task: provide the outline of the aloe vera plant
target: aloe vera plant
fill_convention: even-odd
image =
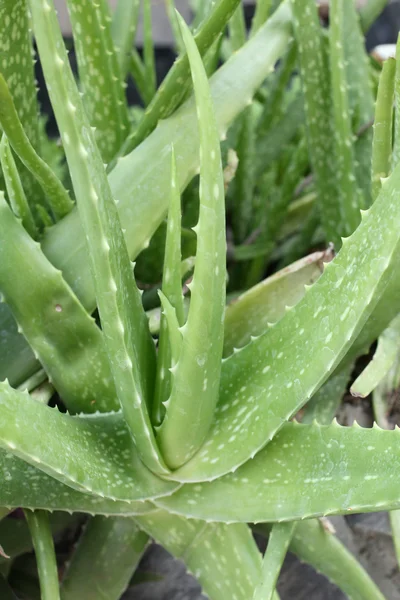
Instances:
[[[248,33],[240,1],[199,2],[191,29],[167,4],[180,55],[157,90],[149,2],[144,0],[144,57],[133,48],[140,3],[120,0],[114,15],[106,2],[68,1],[78,65],[78,78],[72,73],[52,0],[0,0],[0,293],[0,543],[4,551],[0,583],[4,598],[16,595],[14,558],[34,548],[37,566],[36,589],[44,600],[121,598],[151,537],[184,562],[211,600],[278,599],[277,581],[288,548],[333,580],[351,598],[382,600],[383,596],[366,571],[327,529],[320,517],[366,511],[391,511],[395,545],[399,549],[399,433],[388,426],[386,395],[398,389],[400,286],[400,178],[398,129],[400,56],[383,65],[372,128],[374,97],[361,27],[379,13],[383,3],[370,1],[359,19],[355,3],[332,1],[329,32],[321,26],[314,0],[259,1]],[[377,425],[370,429],[343,426],[334,419],[346,390],[361,397],[373,393]],[[46,135],[37,107],[31,26],[60,137],[57,143]],[[125,93],[126,79],[133,75],[146,108],[132,115]],[[64,559],[53,542],[71,526],[78,543]],[[262,558],[249,524],[270,537]],[[378,340],[377,352],[361,373],[357,361]],[[65,561],[60,578],[56,564]],[[393,134],[393,103],[397,110]]]

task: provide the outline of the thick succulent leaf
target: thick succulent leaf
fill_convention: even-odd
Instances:
[[[60,600],[60,595],[57,565],[53,540],[48,513],[44,511],[35,511],[25,510],[25,515],[31,534],[34,547],[39,578],[41,595],[42,600]]]
[[[5,383],[0,383],[0,446],[57,479],[79,491],[118,500],[133,501],[149,499],[176,489],[176,484],[164,481],[156,477],[143,465],[121,414],[113,413],[106,416],[71,417],[41,404],[31,399],[28,394],[14,390]],[[58,451],[61,446],[64,452]]]
[[[372,138],[372,128],[367,126],[373,120],[375,100],[370,77],[370,62],[365,46],[365,39],[361,30],[359,16],[355,2],[344,2],[343,8],[344,12],[344,37],[343,41],[345,53],[346,79],[353,130],[358,132],[364,127],[364,133],[358,136],[354,143],[355,161],[355,169],[358,185],[364,195],[364,208],[371,204],[371,183],[370,178]]]
[[[252,35],[257,32],[267,19],[269,15],[272,5],[272,0],[257,0],[256,2],[255,13],[252,21],[250,34]]]
[[[322,273],[324,261],[329,260],[330,254],[329,252],[316,252],[300,260],[286,268],[276,273],[245,292],[227,306],[225,314],[224,341],[224,356],[231,355],[235,348],[241,348],[251,341],[251,337],[259,335],[266,331],[271,323],[275,323],[283,317],[288,306],[292,307],[298,303],[306,293],[305,286],[313,284]]]
[[[360,208],[363,208],[363,199],[357,183],[355,172],[355,158],[353,144],[353,135],[346,77],[345,34],[345,4],[354,2],[352,0],[333,0],[330,4],[330,60],[334,139],[334,148],[336,159],[335,173],[337,185],[337,193],[335,200],[339,204],[338,208],[341,219],[337,225],[339,233],[343,236],[351,234],[360,222]]]
[[[122,515],[130,516],[150,512],[154,508],[150,502],[134,502],[116,501],[92,495],[91,493],[82,493],[61,482],[32,466],[8,452],[0,449],[0,471],[2,483],[0,490],[0,501],[3,506],[11,510],[19,507],[52,511],[76,512],[114,516]]]
[[[63,278],[61,272],[54,268],[41,251],[40,245],[33,241],[13,214],[0,193],[0,287],[4,300],[11,309],[21,331],[31,346],[66,405],[71,412],[106,412],[118,409],[118,403],[105,348],[102,332],[80,303]],[[15,272],[24,273],[23,277],[16,276]]]
[[[170,70],[147,109],[137,129],[129,136],[123,149],[124,153],[128,153],[139,145],[157,125],[158,121],[167,117],[177,108],[184,97],[190,80],[190,69],[187,55],[181,55]],[[239,3],[240,0],[219,0],[201,26],[195,37],[196,44],[202,57],[222,32]]]
[[[399,468],[400,464],[399,431],[385,431],[378,428],[342,427],[335,422],[330,426],[302,425],[295,422],[287,424],[269,445],[234,473],[224,476],[215,481],[186,485],[169,497],[156,499],[156,504],[183,516],[215,521],[234,522],[276,522],[320,516],[394,509],[400,507],[399,490]]]
[[[387,0],[368,0],[361,6],[360,13],[360,19],[362,28],[364,32],[367,32],[382,12],[387,4]]]
[[[158,433],[158,438],[164,459],[171,468],[178,468],[195,453],[201,445],[210,426],[217,401],[220,378],[223,338],[223,322],[225,305],[226,253],[224,187],[219,138],[207,77],[194,41],[184,21],[180,18],[180,25],[191,68],[197,108],[200,143],[200,207],[199,220],[195,230],[197,235],[197,253],[193,279],[190,285],[191,301],[187,321],[181,329],[183,339],[179,359],[173,368],[171,392],[165,417]]]
[[[129,119],[122,74],[111,34],[109,6],[107,0],[68,0],[67,4],[70,15],[78,64],[80,86],[83,92],[83,101],[90,125],[96,128],[96,141],[101,153],[104,162],[109,162],[118,152],[129,132]]]
[[[109,178],[113,195],[117,199],[121,222],[126,231],[126,240],[130,257],[134,258],[146,244],[165,216],[168,208],[168,195],[164,193],[170,184],[170,166],[169,153],[173,142],[177,159],[177,177],[179,188],[183,188],[196,172],[199,163],[198,144],[198,132],[193,101],[189,101],[150,135],[137,150],[119,162]],[[290,11],[286,3],[263,28],[215,74],[211,82],[211,89],[220,132],[224,132],[229,124],[244,108],[247,100],[261,84],[285,49],[290,37]],[[73,210],[70,215],[45,234],[42,243],[43,251],[52,263],[63,272],[65,278],[87,310],[93,311],[95,307],[95,293],[84,236],[77,211]],[[0,377],[14,377],[13,383],[20,383],[30,375],[35,367],[34,357],[17,333],[9,313],[1,307],[1,328],[4,334],[0,341],[2,348],[0,367]]]
[[[36,86],[34,72],[34,63],[32,57],[32,45],[27,6],[27,0],[0,0],[0,23],[2,23],[0,34],[1,62],[0,71],[6,82],[14,99],[18,115],[24,130],[32,145],[37,148],[39,140],[38,117],[38,107],[36,95]]]
[[[300,560],[308,563],[321,573],[341,589],[347,597],[353,600],[384,600],[384,597],[370,577],[358,561],[329,528],[320,520],[308,520],[296,523],[295,531],[290,544],[290,551],[297,555]],[[255,529],[260,534],[267,535],[271,526],[258,524]]]
[[[122,75],[124,78],[128,70],[129,58],[134,42],[138,20],[140,3],[139,0],[119,0],[112,18],[111,31],[112,37],[117,56],[119,67]]]
[[[277,523],[273,525],[269,538],[268,545],[263,559],[262,574],[262,580],[260,584],[256,589],[254,595],[253,600],[272,600],[280,571],[296,525],[295,521],[287,523]]]
[[[157,81],[156,80],[155,55],[152,30],[152,5],[150,0],[143,0],[143,59],[144,73],[147,91],[147,98],[151,101],[155,94]]]
[[[392,166],[393,168],[399,163],[400,159],[400,35],[397,40],[396,51],[396,62],[395,85],[394,91],[395,99],[394,122],[394,138],[393,143]]]
[[[389,419],[390,410],[389,405],[390,400],[397,395],[400,387],[400,353],[397,351],[394,363],[379,383],[373,393],[372,400],[375,419],[379,426],[385,429],[392,429],[393,425]],[[389,513],[394,545],[399,565],[400,565],[400,510],[394,510]],[[382,340],[382,335],[378,343],[378,351]],[[398,318],[394,321],[397,322]]]
[[[327,425],[332,421],[336,414],[348,384],[354,365],[351,363],[332,375],[325,384],[321,387],[307,404],[304,409],[304,414],[301,420],[302,423],[310,423],[315,420],[320,424]]]
[[[400,315],[394,319],[390,325],[382,334],[379,338],[377,348],[372,360],[358,377],[351,387],[351,392],[353,396],[366,397],[373,391],[387,374],[395,362],[400,349]]]
[[[63,185],[50,168],[40,157],[32,146],[20,120],[10,92],[4,77],[0,73],[0,125],[7,137],[10,144],[15,152],[40,185],[45,193],[49,204],[56,217],[60,218],[66,215],[73,208],[73,203]]]
[[[118,213],[92,129],[88,123],[84,108],[70,68],[54,8],[49,0],[44,11],[40,0],[30,0],[36,38],[46,79],[50,84],[50,96],[64,145],[76,196],[81,222],[86,235],[101,322],[109,361],[119,400],[140,455],[145,463],[155,471],[163,472],[167,470],[159,453],[149,417],[147,404],[153,393],[155,362],[155,351],[138,290],[135,283]]]
[[[251,457],[270,440],[283,424],[299,410],[328,378],[347,353],[376,306],[393,274],[400,251],[397,221],[400,217],[400,206],[397,193],[400,183],[400,168],[397,168],[384,186],[380,195],[368,212],[363,213],[362,222],[353,235],[347,239],[337,257],[325,266],[324,273],[308,291],[304,298],[272,328],[225,361],[222,370],[220,397],[215,420],[202,449],[173,476],[181,481],[197,481],[215,478],[236,468]],[[314,361],[308,361],[311,354]]]
[[[228,525],[216,523],[207,524],[202,521],[184,519],[175,515],[160,510],[134,519],[144,530],[176,557],[184,561],[187,568],[197,579],[210,600],[225,600],[230,597],[234,600],[248,600],[252,597],[255,585],[260,576],[261,564],[261,556],[254,540],[248,527],[241,524]]]
[[[11,517],[9,518],[3,518],[0,523],[0,535],[1,545],[8,558],[0,557],[0,563],[7,562],[10,558],[13,559],[32,550],[32,540],[28,526],[25,519]],[[75,525],[80,519],[79,515],[70,515],[64,512],[55,512],[49,514],[50,524],[53,536],[61,533],[66,529]]]
[[[153,405],[153,418],[155,423],[161,423],[161,404],[168,400],[171,388],[171,374],[169,369],[172,365],[171,358],[175,353],[179,355],[174,357],[174,362],[178,361],[180,351],[173,342],[173,332],[181,338],[181,334],[173,326],[171,322],[168,326],[168,314],[175,312],[176,327],[184,325],[184,311],[181,273],[177,266],[182,262],[181,247],[181,208],[180,195],[177,187],[175,155],[172,151],[171,171],[170,202],[168,217],[162,284],[162,293],[167,300],[170,306],[165,306],[161,316],[157,363],[157,372]]]
[[[0,159],[3,177],[4,177],[9,202],[15,215],[20,218],[24,227],[33,239],[37,238],[37,230],[35,222],[23,188],[16,164],[7,139],[5,135],[3,135],[0,146]]]
[[[109,518],[102,516],[97,516],[89,520],[79,540],[63,578],[61,589],[61,600],[97,600],[101,597],[110,600],[119,600],[128,586],[130,580],[148,543],[148,536],[140,530],[131,518]]]
[[[389,176],[391,166],[392,150],[392,138],[393,108],[396,66],[396,61],[390,57],[384,64],[380,78],[376,104],[372,153],[372,194],[374,201],[377,196],[381,188],[381,181]]]
[[[310,158],[314,174],[323,224],[328,241],[334,242],[336,247],[340,247],[340,236],[343,226],[339,203],[335,201],[336,196],[335,177],[335,170],[332,166],[333,150],[332,120],[326,116],[331,114],[331,102],[329,74],[324,58],[324,48],[321,28],[314,0],[291,0],[294,17],[293,21],[299,54],[308,136]]]

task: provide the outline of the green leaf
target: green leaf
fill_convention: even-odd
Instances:
[[[189,101],[172,117],[160,125],[137,150],[120,161],[109,177],[112,192],[117,201],[122,225],[126,230],[125,236],[130,257],[134,258],[143,248],[165,217],[168,207],[168,195],[164,191],[170,187],[170,168],[169,151],[173,142],[177,158],[177,183],[182,190],[195,173],[199,163],[198,146],[198,132],[193,101]],[[226,131],[227,126],[244,107],[247,100],[261,84],[285,49],[290,36],[290,11],[287,5],[283,5],[274,17],[239,51],[214,75],[211,85],[215,109],[220,132]],[[43,251],[52,263],[63,272],[64,277],[86,309],[93,312],[95,305],[95,293],[85,239],[77,210],[73,210],[68,216],[45,234],[42,243]],[[17,385],[29,377],[37,366],[32,354],[17,331],[9,312],[0,304],[2,336],[0,340],[1,348],[0,379],[9,376]]]
[[[225,522],[276,522],[321,516],[396,509],[400,506],[398,491],[398,468],[400,464],[399,441],[399,431],[385,431],[378,428],[364,430],[358,426],[340,427],[335,421],[331,426],[303,425],[294,422],[286,424],[270,444],[235,472],[214,481],[185,485],[169,497],[156,499],[156,504],[170,511],[186,517]],[[301,449],[301,462],[298,456]]]
[[[132,133],[124,147],[124,153],[129,152],[138,146],[156,126],[159,120],[167,117],[178,107],[186,92],[190,75],[189,64],[187,54],[179,57],[160,86],[157,93],[148,108],[137,130]],[[239,3],[239,0],[219,0],[204,21],[196,34],[195,39],[199,52],[203,56],[222,32]]]
[[[57,566],[53,540],[48,515],[45,511],[38,511],[32,512],[26,509],[25,515],[32,537],[36,558],[40,584],[41,596],[42,600],[60,600],[60,595]]]
[[[49,204],[56,217],[60,218],[66,215],[73,208],[73,203],[63,185],[44,161],[40,157],[36,152],[29,139],[18,116],[18,114],[6,82],[0,73],[0,124],[7,137],[10,144],[17,155],[39,183],[46,195]]]
[[[374,201],[377,196],[381,188],[381,180],[389,176],[391,167],[392,147],[392,133],[394,92],[396,68],[396,61],[393,59],[388,59],[384,64],[380,78],[375,113],[373,145],[372,150],[372,194]]]
[[[305,286],[313,284],[322,273],[324,260],[329,260],[329,253],[317,252],[304,258],[271,276],[245,292],[227,306],[225,314],[224,339],[224,357],[234,353],[234,348],[242,348],[251,341],[251,337],[259,335],[267,331],[269,324],[278,322],[285,314],[287,306],[293,307],[302,299],[306,292]]]
[[[162,419],[161,405],[168,400],[171,389],[171,374],[169,369],[172,365],[171,356],[177,362],[180,350],[180,345],[178,341],[179,349],[173,342],[173,333],[181,339],[181,334],[176,329],[183,325],[185,320],[182,290],[182,280],[180,271],[177,267],[181,262],[181,203],[176,178],[176,164],[174,151],[172,151],[171,171],[170,204],[168,216],[163,273],[162,293],[169,304],[164,306],[164,310],[161,316],[157,365],[157,372],[153,405],[153,419],[155,423],[160,424]],[[176,322],[174,326],[168,318],[168,314]],[[161,303],[164,299],[160,295]],[[175,316],[170,314],[175,312]],[[178,355],[173,357],[174,353]]]
[[[278,523],[273,526],[270,534],[267,548],[263,559],[262,578],[260,585],[256,589],[252,600],[272,600],[280,571],[296,525],[293,521],[288,523]]]
[[[149,502],[134,502],[116,501],[92,495],[91,493],[82,493],[62,483],[4,450],[0,450],[0,472],[2,479],[2,484],[0,490],[0,503],[10,510],[21,507],[33,509],[42,509],[50,511],[65,511],[70,513],[75,512],[115,516],[122,515],[131,516],[152,511],[153,505]]]
[[[222,368],[220,398],[215,419],[203,447],[192,460],[173,475],[181,481],[194,481],[212,479],[230,471],[255,455],[275,434],[313,395],[334,371],[348,352],[347,363],[354,359],[350,350],[380,299],[384,297],[388,282],[397,279],[393,274],[400,258],[399,233],[395,225],[400,206],[396,199],[400,173],[399,167],[387,181],[379,197],[368,211],[364,212],[362,222],[352,236],[346,240],[340,252],[333,261],[325,265],[324,273],[308,291],[304,298],[271,329],[225,361]],[[396,301],[392,299],[391,311],[396,309]]]
[[[90,125],[96,128],[96,140],[104,162],[108,163],[117,154],[129,132],[129,123],[127,105],[125,95],[124,80],[112,38],[110,25],[111,21],[109,6],[107,0],[68,0],[67,4],[71,20],[78,65],[80,83],[83,93],[83,101]],[[132,4],[134,11],[135,0]]]
[[[364,398],[370,394],[378,385],[387,374],[393,365],[399,352],[400,348],[399,335],[400,337],[400,315],[394,319],[390,325],[382,334],[379,338],[376,351],[372,359],[365,369],[358,377],[351,387],[351,391],[352,395]]]
[[[79,540],[78,544],[67,567],[61,586],[61,600],[97,600],[102,597],[108,600],[119,600],[126,589],[148,543],[148,536],[140,530],[131,518],[108,518],[101,516],[97,516],[89,520]]]
[[[50,82],[50,96],[64,145],[76,196],[81,222],[86,235],[101,322],[108,356],[118,398],[139,453],[144,462],[156,472],[163,473],[167,471],[157,447],[149,416],[147,404],[152,396],[154,383],[155,359],[154,344],[149,332],[147,321],[133,275],[117,209],[100,155],[69,65],[53,5],[48,0],[45,11],[40,0],[30,0],[35,33],[46,81]]]
[[[28,394],[14,390],[5,383],[0,383],[0,406],[1,410],[0,433],[0,446],[50,475],[59,481],[79,491],[117,500],[134,501],[143,501],[172,491],[178,485],[160,479],[154,475],[143,465],[121,414],[113,413],[106,416],[96,415],[81,417],[72,417],[61,413],[56,409],[52,409],[31,399]]]
[[[48,374],[69,410],[73,412],[117,411],[118,405],[115,389],[111,375],[102,332],[80,303],[63,278],[61,272],[54,268],[44,255],[39,245],[26,233],[5,202],[0,193],[0,237],[2,241],[0,245],[0,289],[18,324],[19,330],[25,337]],[[24,273],[23,278],[15,273]]]
[[[32,45],[27,6],[27,0],[2,0],[0,6],[0,21],[2,25],[0,33],[1,62],[0,71],[9,88],[15,104],[19,119],[28,138],[35,149],[37,149],[39,140],[38,117],[38,108],[34,70],[34,63],[32,57]],[[20,60],[15,60],[18,55]],[[14,34],[18,31],[18,36]]]
[[[394,97],[395,101],[394,120],[394,133],[392,161],[392,169],[399,163],[400,159],[400,34],[397,41],[396,52],[396,67],[395,78]]]
[[[143,0],[143,58],[144,72],[147,89],[147,96],[151,102],[156,92],[156,87],[157,83],[156,79],[155,54],[152,31],[152,5],[150,0]]]
[[[290,551],[297,555],[300,560],[306,562],[340,588],[351,600],[384,600],[383,596],[373,581],[363,567],[330,529],[326,526],[322,520],[308,520],[296,523],[295,531],[290,544]],[[256,526],[256,531],[264,535],[268,534],[269,526],[260,524]]]
[[[351,1],[343,3],[344,17],[344,24],[343,42],[345,55],[346,79],[353,130],[358,135],[354,143],[355,169],[358,186],[362,191],[364,196],[364,208],[371,204],[371,183],[370,178],[372,138],[372,128],[368,126],[374,118],[375,96],[371,85],[369,56],[365,47],[365,39],[361,29],[359,16],[355,2]],[[359,131],[365,129],[363,134],[359,136]]]
[[[123,77],[125,77],[128,70],[129,59],[135,38],[139,14],[140,3],[139,0],[118,0],[111,26],[111,32],[113,41],[117,56],[119,67]]]
[[[368,0],[361,6],[360,13],[360,19],[362,28],[364,32],[367,32],[382,12],[386,6],[389,0]]]
[[[340,220],[337,224],[338,233],[343,236],[347,236],[353,232],[360,222],[360,210],[363,206],[361,193],[358,187],[355,172],[355,160],[353,144],[353,137],[346,76],[345,37],[345,4],[349,3],[349,0],[332,0],[330,7],[330,59],[334,141],[334,150],[336,157],[336,173],[337,193],[336,200],[340,216]]]
[[[255,13],[252,21],[250,35],[254,35],[264,23],[267,19],[271,10],[272,4],[272,0],[257,0],[256,2]]]
[[[166,415],[158,433],[159,444],[166,463],[172,468],[178,468],[195,453],[203,442],[211,423],[218,397],[223,341],[223,322],[225,303],[226,255],[224,187],[218,131],[206,74],[195,43],[184,21],[179,20],[190,63],[196,100],[200,142],[200,207],[199,220],[195,229],[197,236],[197,247],[196,262],[193,279],[190,285],[191,301],[187,321],[181,329],[183,339],[179,360],[173,368],[171,395],[168,402]]]
[[[307,404],[304,410],[304,415],[301,420],[302,423],[311,423],[315,420],[322,425],[327,425],[332,421],[336,414],[346,390],[354,365],[352,362],[342,370],[338,369],[318,391],[313,396],[311,400]]]
[[[13,156],[6,136],[3,134],[0,146],[0,158],[3,176],[6,184],[8,198],[12,209],[15,215],[20,218],[24,227],[32,238],[36,240],[38,233],[36,227],[21,181],[15,161]]]
[[[261,564],[261,555],[248,527],[242,524],[229,525],[216,523],[205,523],[201,521],[184,519],[161,510],[134,519],[143,529],[177,558],[183,560],[188,570],[194,575],[201,585],[206,595],[213,600],[225,600],[229,598],[240,600],[249,600],[253,595],[255,583],[260,578]]]
[[[335,246],[340,247],[340,235],[342,219],[339,204],[335,201],[336,187],[334,174],[336,169],[332,166],[333,154],[333,140],[331,114],[331,98],[329,76],[329,71],[324,59],[325,48],[323,44],[322,33],[316,5],[314,0],[291,0],[294,17],[293,22],[299,55],[307,125],[309,150],[311,162],[314,174],[321,214],[327,240],[334,242]]]

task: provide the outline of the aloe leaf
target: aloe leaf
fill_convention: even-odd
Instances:
[[[380,299],[384,297],[385,287],[390,282],[399,257],[399,236],[394,225],[399,207],[396,200],[400,174],[400,169],[396,169],[387,181],[374,205],[363,216],[362,222],[351,237],[346,240],[341,251],[333,261],[325,265],[324,273],[308,291],[305,297],[271,329],[225,361],[222,370],[220,396],[215,419],[203,447],[192,460],[173,475],[182,481],[191,481],[214,478],[230,471],[249,459],[272,438],[286,420],[292,417],[312,396],[336,368],[349,351]],[[310,365],[305,347],[311,352],[314,359]]]
[[[148,413],[147,403],[152,395],[155,355],[154,345],[148,329],[147,321],[133,276],[116,206],[98,149],[70,69],[53,5],[47,4],[48,9],[44,10],[39,0],[31,0],[31,9],[36,37],[46,79],[51,82],[50,95],[63,140],[78,204],[80,217],[86,236],[96,288],[96,296],[111,369],[120,403],[139,452],[145,463],[158,472],[167,472],[158,450]]]
[[[395,59],[388,59],[384,64],[380,78],[376,106],[374,126],[374,132],[372,152],[372,194],[374,201],[377,196],[381,188],[381,180],[389,176],[391,166],[393,109],[396,63]]]
[[[142,463],[121,414],[112,413],[106,417],[101,416],[73,417],[59,413],[57,409],[51,409],[31,399],[28,394],[19,392],[2,383],[0,387],[0,402],[2,418],[0,425],[0,446],[62,482],[79,491],[113,499],[130,501],[145,500],[172,491],[177,485],[162,480],[153,475]],[[57,450],[60,446],[64,448],[63,454]]]
[[[181,207],[179,190],[177,186],[176,171],[176,164],[174,151],[172,151],[171,172],[170,201],[164,259],[162,292],[165,297],[175,312],[176,326],[180,328],[184,323],[184,311],[181,274],[176,267],[181,263]],[[172,332],[174,328],[168,326],[167,314],[161,314],[158,350],[157,371],[153,404],[153,419],[155,423],[161,424],[161,404],[168,400],[171,388],[171,374],[169,370],[171,366],[171,356],[176,344],[172,345]],[[164,312],[171,313],[170,307],[164,306]],[[177,336],[182,336],[175,326]],[[179,358],[179,354],[173,361],[175,362]]]
[[[195,271],[190,287],[191,302],[187,321],[181,330],[183,339],[179,361],[173,368],[172,386],[166,414],[158,433],[158,438],[165,462],[172,468],[177,468],[195,453],[203,442],[212,420],[218,396],[223,340],[223,321],[225,301],[226,255],[224,187],[218,131],[206,74],[196,45],[184,21],[180,17],[179,22],[190,63],[196,100],[200,142],[200,207],[199,220],[195,230],[197,235],[197,249]]]
[[[117,200],[122,225],[126,230],[126,240],[130,257],[134,258],[146,244],[164,218],[168,208],[168,195],[164,193],[170,184],[170,162],[166,156],[173,142],[176,151],[178,185],[181,190],[195,173],[198,166],[198,134],[193,101],[189,102],[178,110],[175,115],[160,125],[153,134],[144,141],[140,148],[119,162],[109,179],[114,196]],[[211,82],[214,105],[220,132],[226,131],[227,126],[245,107],[246,101],[261,84],[285,49],[290,37],[290,9],[285,3],[259,32],[216,73]],[[95,307],[95,294],[85,240],[77,211],[73,210],[68,216],[45,234],[42,243],[43,251],[52,263],[63,272],[65,278],[87,310],[93,311]],[[0,340],[2,348],[1,377],[7,376],[18,384],[31,375],[36,366],[33,355],[18,335],[9,312],[0,306],[1,314],[1,327],[5,335]]]
[[[6,186],[9,201],[15,215],[20,218],[24,227],[32,238],[36,239],[38,234],[37,230],[21,181],[7,138],[3,135],[0,146],[0,159],[2,171]]]
[[[117,501],[95,496],[90,493],[82,493],[62,483],[4,450],[0,450],[0,471],[2,478],[2,485],[0,489],[0,502],[10,510],[21,507],[33,510],[40,509],[51,511],[62,511],[71,513],[75,512],[113,516],[123,515],[128,516],[150,512],[155,507],[149,502],[135,502]]]
[[[362,28],[364,32],[367,32],[382,12],[387,4],[388,4],[388,0],[368,0],[360,7],[360,19]]]
[[[303,425],[288,422],[269,445],[235,472],[214,481],[185,485],[169,497],[157,498],[156,504],[172,512],[186,517],[225,522],[276,522],[321,516],[394,509],[399,508],[397,466],[399,461],[398,444],[399,431],[385,431],[378,428],[364,430],[358,426],[342,427],[335,422],[331,426]],[[298,448],[302,448],[302,461],[298,460]]]
[[[144,532],[140,531],[131,518],[108,518],[101,516],[96,516],[89,521],[79,540],[63,579],[61,589],[61,600],[97,600],[101,597],[111,600],[119,600],[128,586],[130,580],[148,543],[148,537]]]
[[[281,115],[284,96],[291,77],[296,66],[297,54],[296,42],[292,41],[286,54],[280,64],[270,85],[269,94],[265,102],[261,115],[260,114],[257,130],[257,137],[262,137],[276,120],[278,120]]]
[[[301,420],[302,423],[310,423],[315,420],[322,425],[328,425],[335,416],[339,407],[347,387],[354,365],[351,363],[344,368],[333,374],[328,380],[316,393],[308,403],[304,410],[304,414]]]
[[[241,348],[251,341],[251,336],[256,336],[267,331],[270,323],[275,323],[285,315],[285,306],[293,306],[299,302],[306,293],[305,286],[313,284],[322,273],[324,260],[328,259],[328,255],[322,252],[317,252],[298,261],[287,268],[276,273],[245,292],[227,306],[225,314],[224,339],[224,357],[232,354],[235,348]]]
[[[336,200],[339,204],[339,212],[342,220],[337,224],[340,233],[344,236],[351,234],[358,225],[360,220],[360,208],[362,208],[362,200],[355,173],[355,160],[353,144],[353,137],[346,77],[345,56],[345,5],[349,0],[332,0],[330,7],[330,62],[333,115],[334,139],[334,149],[336,156],[337,195]]]
[[[178,107],[185,94],[190,75],[189,64],[187,54],[179,57],[160,86],[137,129],[129,137],[123,149],[123,153],[128,153],[140,144],[156,126],[159,120],[167,117]],[[222,32],[239,3],[239,0],[219,0],[201,26],[196,34],[195,39],[199,51],[202,57]]]
[[[364,197],[364,207],[368,207],[371,203],[371,183],[370,178],[372,138],[372,128],[367,126],[373,121],[374,116],[375,96],[371,87],[369,57],[366,51],[364,35],[361,30],[359,17],[355,2],[351,1],[343,3],[344,17],[344,37],[343,41],[345,54],[346,78],[353,131],[357,132],[357,138],[354,143],[355,171],[358,186],[362,190]],[[358,134],[364,128],[363,135]]]
[[[8,518],[2,519],[0,523],[0,537],[2,547],[9,558],[0,557],[0,564],[6,562],[32,550],[32,538],[26,520],[19,518],[14,518],[11,516]],[[50,526],[53,536],[63,532],[67,528],[77,523],[78,515],[72,516],[66,513],[60,512],[49,513]]]
[[[297,555],[299,559],[311,565],[316,570],[321,573],[341,589],[345,595],[353,600],[384,600],[384,597],[363,567],[354,556],[341,542],[332,531],[327,528],[321,520],[307,520],[303,522],[297,522],[294,534],[290,544],[290,551]],[[260,523],[254,529],[259,533],[265,536],[269,534],[270,525]]]
[[[201,585],[205,593],[212,600],[225,600],[229,598],[240,600],[249,600],[253,595],[255,583],[260,578],[261,562],[261,556],[254,540],[248,527],[241,524],[230,525],[215,523],[205,523],[201,521],[189,520],[170,514],[162,509],[134,519],[143,529],[177,558],[183,560],[188,570],[194,575]]]
[[[339,223],[343,225],[338,202],[333,201],[336,189],[334,176],[335,170],[331,166],[333,154],[333,137],[331,129],[331,112],[329,72],[325,66],[322,32],[314,0],[308,0],[304,2],[300,0],[292,0],[293,22],[299,55],[307,125],[310,158],[314,174],[323,224],[328,241],[334,242],[335,246],[340,247],[340,230]]]
[[[155,57],[152,30],[152,9],[150,0],[143,0],[143,61],[145,73],[145,77],[147,88],[147,94],[150,100],[154,97],[156,90],[156,80]]]
[[[89,412],[118,410],[118,404],[115,389],[111,375],[102,332],[80,303],[63,278],[61,272],[52,266],[42,252],[39,244],[35,243],[15,217],[0,194],[0,289],[18,324],[20,332],[24,335],[69,409],[74,412]],[[15,269],[24,274],[24,277],[15,277]]]
[[[377,424],[384,429],[392,429],[393,427],[389,420],[389,401],[397,393],[400,386],[400,369],[399,354],[398,351],[394,362],[389,370],[378,384],[373,393],[372,400],[374,414]],[[389,511],[389,517],[392,530],[393,542],[395,549],[398,562],[400,566],[400,510]],[[378,347],[381,342],[381,338],[379,338]]]
[[[148,94],[148,88],[146,78],[145,68],[142,60],[136,48],[133,48],[129,60],[128,67],[137,88],[140,96],[144,104],[147,105],[150,103],[151,99]]]
[[[229,34],[231,46],[233,51],[237,51],[241,47],[242,47],[246,40],[246,25],[245,23],[243,6],[240,2],[229,22]]]
[[[397,316],[379,338],[377,348],[373,358],[364,370],[358,377],[351,387],[351,391],[352,395],[364,398],[370,394],[387,374],[391,368],[395,361],[400,348],[399,338],[400,334],[400,316]]]
[[[118,2],[113,17],[111,27],[111,33],[118,60],[119,68],[123,78],[127,75],[129,60],[135,37],[138,21],[140,4],[139,0],[118,0]]]
[[[73,203],[64,187],[48,166],[39,156],[31,144],[28,137],[18,116],[17,111],[6,82],[0,73],[0,124],[9,141],[13,149],[27,168],[33,175],[41,186],[47,197],[48,202],[56,217],[60,218],[66,215],[73,208]]]
[[[290,522],[288,523],[278,523],[273,525],[269,538],[268,545],[263,559],[262,574],[262,579],[253,596],[253,600],[272,600],[274,592],[280,571],[295,528],[296,522]]]
[[[175,49],[179,54],[184,52],[184,46],[182,40],[180,29],[176,14],[175,0],[166,0],[166,9],[174,40]]]
[[[392,160],[392,169],[399,163],[400,159],[400,35],[397,40],[396,51],[396,63],[395,84],[394,95],[395,93],[394,130],[394,138]]]
[[[96,128],[96,141],[104,162],[108,163],[118,152],[129,132],[129,122],[124,83],[111,33],[111,20],[108,3],[104,0],[98,0],[94,3],[90,0],[66,0],[71,20],[75,48],[77,57],[80,83],[83,93],[83,102],[90,125]]]
[[[18,116],[29,139],[34,148],[37,148],[39,140],[38,117],[38,109],[34,71],[34,64],[32,58],[32,45],[27,6],[27,0],[2,0],[0,6],[0,21],[2,25],[0,35],[0,46],[2,50],[2,57],[0,71],[8,86],[14,99]],[[17,30],[19,35],[14,35]],[[19,60],[14,59],[19,55]]]
[[[48,515],[45,511],[38,511],[32,512],[26,509],[25,515],[32,537],[36,558],[40,584],[41,596],[42,600],[60,600],[60,595],[57,566],[53,540],[49,522]]]
[[[252,21],[250,33],[251,36],[255,34],[260,28],[264,24],[268,17],[272,7],[272,0],[256,0],[255,13]]]

